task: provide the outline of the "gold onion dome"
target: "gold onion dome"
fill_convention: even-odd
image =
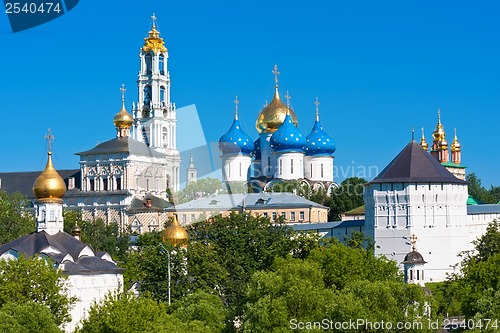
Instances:
[[[454,137],[454,141],[452,142],[451,147],[452,151],[456,152],[461,150],[461,145],[458,140],[456,132],[456,128],[455,130]]]
[[[435,130],[432,135],[435,142],[436,141],[443,141],[443,146],[446,145],[447,147],[447,143],[445,139],[446,135],[440,118],[441,114],[440,110],[438,110],[438,122]]]
[[[131,127],[133,123],[133,118],[131,114],[125,109],[124,101],[122,101],[122,108],[114,117],[114,126],[120,129],[127,129]]]
[[[64,195],[66,191],[66,186],[63,179],[58,173],[53,166],[51,158],[52,154],[49,150],[48,155],[48,160],[45,168],[41,174],[37,178],[34,183],[33,187],[33,191],[38,201],[45,202],[52,202],[61,203]]]
[[[176,215],[174,215],[171,224],[163,231],[162,236],[163,241],[168,242],[174,246],[180,245],[181,246],[187,246],[188,240],[188,234],[186,230],[178,223]]]
[[[298,126],[298,122],[297,118],[293,109],[287,107],[280,98],[278,89],[278,85],[276,85],[273,100],[266,106],[261,110],[256,121],[256,128],[259,133],[268,132],[275,132],[283,123],[288,111],[290,114],[290,116],[295,126]]]
[[[424,129],[423,127],[422,130],[422,136],[420,141],[420,145],[423,149],[427,151],[429,147],[429,146],[425,138]]]
[[[166,52],[167,48],[165,47],[163,38],[159,37],[160,33],[156,28],[156,24],[155,23],[156,18],[153,14],[153,24],[152,28],[149,32],[149,36],[143,39],[145,40],[142,50],[145,52],[149,52],[151,51],[156,54],[157,53],[161,51],[162,52]]]

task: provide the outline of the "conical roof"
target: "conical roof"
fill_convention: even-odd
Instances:
[[[421,182],[426,183],[451,183],[466,184],[466,182],[457,178],[452,174],[420,146],[416,141],[412,140],[385,168],[371,183],[417,183]]]

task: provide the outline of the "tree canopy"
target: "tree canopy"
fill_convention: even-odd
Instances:
[[[0,191],[0,244],[4,244],[32,232],[36,230],[35,220],[33,214],[30,213],[31,208],[31,204],[21,193],[8,194],[4,191]]]

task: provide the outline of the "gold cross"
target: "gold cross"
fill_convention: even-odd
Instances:
[[[441,112],[439,107],[438,110],[438,123],[441,123]]]
[[[278,85],[278,77],[280,73],[278,70],[278,67],[275,63],[275,65],[272,72],[274,75],[275,84]]]
[[[287,102],[287,106],[289,109],[290,105],[290,101],[291,97],[288,91],[286,91],[285,98]]]
[[[415,234],[412,234],[411,238],[410,236],[410,241],[412,245],[412,251],[416,251],[416,243],[418,239]]]
[[[125,86],[123,83],[120,89],[120,90],[122,93],[122,102],[124,102],[125,90],[126,92]]]
[[[48,152],[51,153],[52,147],[52,143],[54,139],[54,137],[51,133],[51,129],[49,127],[47,135],[44,136],[44,137],[47,141],[48,148]]]

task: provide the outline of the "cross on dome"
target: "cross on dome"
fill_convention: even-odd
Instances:
[[[52,143],[54,139],[54,137],[51,133],[51,129],[49,128],[48,127],[48,132],[44,137],[47,141],[48,151],[50,155],[51,153],[52,147]]]
[[[157,17],[156,16],[154,12],[152,16],[151,15],[152,21],[152,25],[154,29],[156,26]]]
[[[290,102],[291,96],[288,91],[286,91],[285,98],[287,102],[286,103],[288,108],[290,108]]]
[[[272,73],[274,74],[274,80],[276,85],[278,85],[279,77],[280,72],[278,71],[278,67],[275,63]]]
[[[235,119],[238,119],[239,104],[239,100],[237,94],[234,101],[235,105]]]
[[[124,84],[122,84],[120,90],[122,93],[122,102],[124,102],[125,97],[125,93],[126,89]]]
[[[412,251],[416,251],[416,243],[418,239],[416,235],[414,234],[412,234],[411,238],[410,236],[410,241],[412,245]]]
[[[318,98],[317,96],[314,103],[316,106],[316,121],[320,120],[319,119],[319,107],[320,103],[318,99]]]

